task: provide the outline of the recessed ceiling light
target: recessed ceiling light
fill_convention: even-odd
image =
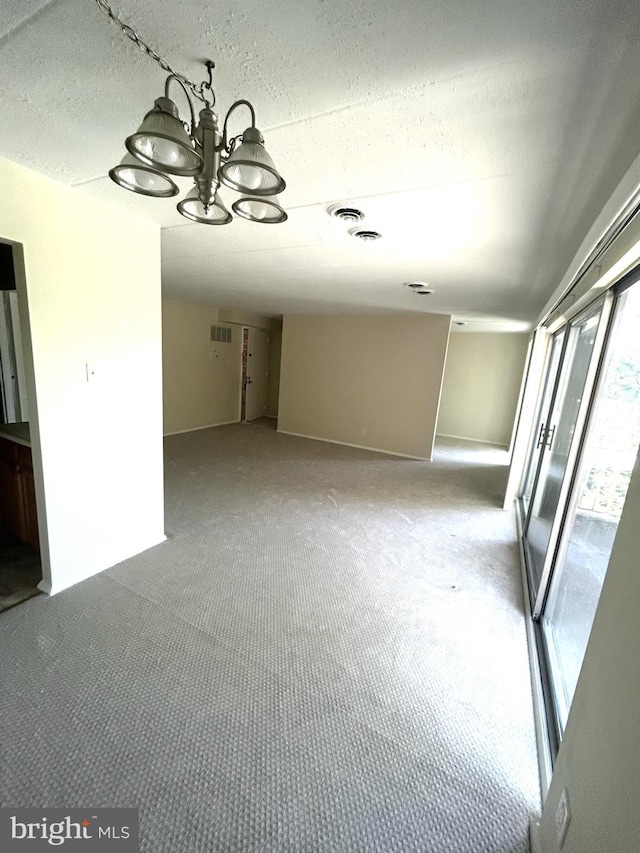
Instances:
[[[366,241],[375,241],[381,238],[382,235],[379,232],[371,230],[356,229],[352,229],[349,233],[353,236],[361,240]]]
[[[348,223],[353,223],[361,221],[364,217],[364,213],[359,209],[352,207],[340,205],[334,205],[328,208],[328,213],[333,217]]]
[[[424,289],[414,290],[414,292],[418,295],[431,295],[433,294],[433,290],[428,289]]]

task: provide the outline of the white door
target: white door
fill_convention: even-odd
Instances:
[[[267,331],[255,328],[249,328],[246,367],[246,397],[245,420],[249,421],[265,416],[267,409],[268,362],[269,356],[269,335]]]

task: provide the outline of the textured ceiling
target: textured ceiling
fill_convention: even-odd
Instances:
[[[176,68],[198,82],[202,77],[200,59],[213,57],[219,112],[241,96],[252,101],[268,148],[289,186],[280,199],[291,217],[285,225],[266,226],[239,220],[220,228],[189,224],[175,212],[175,202],[140,198],[116,188],[104,175],[122,156],[124,138],[132,133],[163,88],[164,73],[116,29],[91,0],[3,0],[0,22],[0,96],[5,109],[0,134],[0,154],[163,225],[163,286],[165,294],[273,314],[295,311],[438,311],[468,321],[467,329],[527,328],[560,280],[593,220],[640,149],[640,17],[635,3],[618,0],[365,0],[187,0],[117,0],[113,8]],[[348,202],[365,210],[364,226],[382,232],[381,241],[361,244],[325,212],[332,202]],[[415,296],[402,282],[426,280],[435,292],[429,297]],[[243,130],[245,117],[239,112],[233,132]],[[223,190],[228,207],[236,196]]]

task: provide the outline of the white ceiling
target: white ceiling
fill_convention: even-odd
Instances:
[[[163,290],[168,295],[272,314],[292,312],[437,311],[468,322],[466,329],[527,329],[561,278],[593,220],[640,149],[640,13],[630,0],[296,0],[114,0],[114,9],[179,70],[198,82],[204,75],[199,60],[213,57],[219,111],[241,96],[252,101],[269,150],[288,185],[280,200],[291,217],[285,225],[266,226],[235,219],[231,225],[215,228],[188,223],[175,212],[175,202],[141,198],[118,189],[105,175],[122,155],[124,138],[132,133],[163,88],[164,73],[125,38],[91,0],[3,0],[0,27],[0,95],[5,111],[0,133],[0,154],[163,225]],[[382,232],[379,242],[361,243],[325,211],[335,201],[360,207],[367,215],[362,225]],[[435,294],[420,298],[402,284],[414,278],[428,282]],[[246,118],[240,110],[231,130],[241,133]],[[234,193],[221,192],[230,208]]]

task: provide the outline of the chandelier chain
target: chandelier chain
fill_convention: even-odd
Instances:
[[[179,79],[193,94],[199,100],[210,106],[215,106],[215,95],[211,82],[211,67],[209,67],[209,81],[204,81],[198,85],[181,73],[173,70],[167,61],[145,42],[131,26],[119,18],[108,4],[107,0],[96,0],[97,5],[103,13],[109,17],[120,29],[124,35],[128,38],[144,53],[156,62],[163,70]],[[205,89],[210,95],[205,94]]]

